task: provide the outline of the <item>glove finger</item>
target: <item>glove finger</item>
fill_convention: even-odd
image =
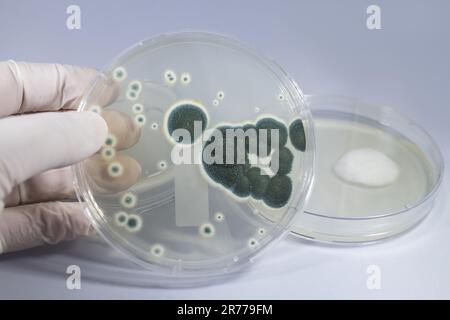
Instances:
[[[73,187],[73,177],[71,167],[66,167],[47,171],[37,175],[14,187],[11,193],[5,197],[4,202],[6,207],[47,201],[51,201],[75,198],[75,193]],[[129,116],[121,112],[111,111],[104,111],[102,114],[108,125],[110,133],[116,138],[117,142],[116,148],[120,150],[131,147],[138,141],[140,134],[140,129],[132,120]],[[107,181],[99,183],[104,187],[102,192],[124,191],[120,189],[122,185],[128,186],[130,182],[122,183],[123,176],[112,180],[110,176],[107,176]],[[135,168],[125,168],[126,171],[136,172],[140,172],[140,167]],[[125,161],[124,165],[136,166],[136,162]],[[132,178],[137,176],[132,174]]]
[[[0,62],[0,95],[3,99],[0,102],[0,118],[13,114],[34,112],[66,110],[77,108],[82,95],[99,74],[96,70],[68,65],[54,64],[17,62],[9,61]],[[115,81],[106,81],[106,87],[100,101],[95,102],[101,106],[106,106],[116,99],[119,93],[119,87]]]
[[[99,194],[113,194],[127,189],[136,183],[140,178],[142,170],[138,162],[134,159],[126,155],[118,154],[113,160],[105,160],[102,156],[97,154],[85,161],[87,178],[93,192]],[[119,172],[114,172],[113,167],[115,166],[119,168]]]
[[[75,239],[80,236],[85,236],[94,232],[87,217],[83,214],[82,209],[79,203],[65,202],[48,202],[36,204],[15,207],[5,209],[0,216],[0,252],[11,252],[26,249],[45,244],[55,244],[61,241]]]
[[[107,132],[107,128],[104,121],[99,115],[92,112],[62,112],[58,113],[41,113],[8,117],[0,120],[0,150],[2,151],[0,159],[0,199],[11,192],[13,187],[35,175],[50,169],[63,167],[77,162],[95,153],[101,146],[105,140]]]
[[[37,175],[14,187],[11,193],[4,198],[5,207],[9,207],[34,203],[49,201],[64,200],[76,198],[73,186],[73,176],[71,166],[47,171],[41,174]]]
[[[126,114],[122,112],[111,110],[104,110],[101,114],[108,126],[109,136],[111,136],[115,139],[114,143],[114,147],[119,150],[121,150],[129,148],[136,144],[140,137],[140,127]]]
[[[28,204],[50,201],[75,199],[76,197],[73,185],[73,175],[71,166],[47,171],[31,178],[13,188],[12,192],[4,198],[5,207],[9,207]],[[87,162],[87,173],[90,180],[94,182],[92,191],[103,194],[108,194],[120,192],[125,190],[134,184],[139,180],[141,173],[141,168],[139,164],[128,156],[124,156],[117,157],[124,169],[125,174],[115,178],[108,174],[108,164],[115,161],[114,159],[107,161],[101,157],[97,156]]]

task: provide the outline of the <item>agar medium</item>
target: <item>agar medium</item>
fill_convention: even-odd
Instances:
[[[299,213],[291,231],[295,235],[318,241],[344,244],[367,243],[388,238],[412,228],[428,214],[433,206],[443,173],[443,160],[438,147],[431,137],[419,126],[391,108],[346,97],[317,95],[306,97],[312,112],[315,126],[316,150],[314,186],[305,211]]]
[[[311,186],[314,148],[311,119],[302,94],[295,83],[275,64],[258,55],[237,41],[222,36],[202,33],[179,33],[160,36],[140,43],[119,56],[98,79],[82,101],[79,111],[94,109],[107,119],[115,119],[110,113],[129,119],[122,132],[109,123],[110,133],[102,151],[75,167],[77,193],[95,227],[106,240],[132,260],[152,271],[156,277],[169,277],[179,283],[194,283],[235,272],[248,264],[259,253],[289,230],[297,211],[302,210]],[[100,105],[111,92],[115,91],[114,100],[106,106]]]

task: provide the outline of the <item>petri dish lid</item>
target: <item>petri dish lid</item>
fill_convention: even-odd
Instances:
[[[302,94],[295,82],[275,63],[260,56],[236,40],[213,34],[191,32],[162,35],[139,43],[118,56],[100,76],[82,99],[79,110],[99,112],[108,123],[109,133],[104,146],[98,153],[74,167],[76,192],[97,231],[112,245],[133,261],[164,277],[170,276],[180,281],[193,282],[229,274],[245,266],[266,247],[287,233],[297,212],[302,211],[312,184],[314,149],[313,127],[310,114]],[[244,144],[239,144],[233,134],[244,133]],[[208,149],[209,159],[204,160]]]
[[[292,234],[315,241],[343,244],[371,243],[397,235],[413,227],[431,211],[443,176],[444,168],[442,155],[437,145],[429,134],[421,127],[404,115],[389,107],[348,97],[328,95],[311,95],[306,98],[314,119],[316,150],[314,184],[310,198],[304,212],[299,212],[292,227]]]

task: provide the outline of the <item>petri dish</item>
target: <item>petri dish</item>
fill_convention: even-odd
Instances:
[[[306,97],[314,119],[316,144],[316,159],[313,191],[304,212],[300,212],[293,225],[292,234],[308,239],[325,242],[348,244],[368,243],[388,238],[412,228],[428,214],[433,206],[442,177],[444,169],[442,156],[437,145],[426,131],[403,115],[389,107],[342,96],[315,95]]]
[[[160,278],[163,285],[194,284],[231,274],[248,265],[261,252],[289,231],[297,211],[302,210],[312,186],[314,147],[312,119],[302,93],[292,79],[275,63],[258,55],[238,41],[220,35],[190,32],[163,35],[141,42],[119,55],[98,78],[82,99],[79,111],[93,111],[112,118],[111,113],[119,114],[133,123],[132,132],[139,137],[133,144],[128,144],[114,133],[112,127],[103,147],[97,154],[74,167],[75,186],[78,197],[98,233],[130,260],[149,270],[156,283]],[[298,129],[289,133],[289,127],[294,121]],[[138,167],[134,172],[128,167],[131,163]]]

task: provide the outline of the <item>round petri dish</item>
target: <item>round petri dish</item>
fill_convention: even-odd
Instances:
[[[314,146],[312,120],[301,91],[278,65],[256,54],[238,41],[218,35],[202,33],[177,33],[163,35],[142,42],[121,54],[98,78],[81,102],[79,110],[99,112],[107,121],[110,131],[103,148],[95,155],[74,167],[75,185],[78,196],[98,232],[112,245],[133,261],[146,268],[164,285],[192,284],[234,273],[251,262],[258,253],[289,231],[297,211],[302,210],[312,185]]]
[[[337,96],[322,96],[306,96],[315,123],[316,153],[314,188],[305,210],[297,216],[292,229],[294,235],[317,241],[337,243],[367,243],[391,237],[412,228],[429,213],[434,203],[437,191],[442,179],[444,168],[442,156],[436,143],[421,127],[389,107],[366,102],[356,99]]]

